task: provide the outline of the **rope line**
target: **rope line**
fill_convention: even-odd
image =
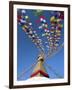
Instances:
[[[47,54],[45,58],[50,58],[57,53],[63,48],[64,44],[63,42],[58,49],[58,50],[53,52],[49,55]]]
[[[49,65],[45,62],[46,65],[44,66],[47,66],[54,74],[56,76],[59,78],[64,78],[59,74],[58,74],[56,70],[55,70]]]
[[[30,71],[30,68],[31,70],[34,66],[35,64],[36,66],[37,61],[31,65],[32,66],[22,72],[18,77],[19,78],[20,78],[26,73],[29,71]]]

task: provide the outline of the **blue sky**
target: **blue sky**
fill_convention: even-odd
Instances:
[[[22,74],[22,72],[26,70],[35,62],[36,62],[36,58],[38,57],[39,53],[40,53],[38,49],[35,45],[31,40],[32,39],[28,38],[27,34],[23,31],[21,26],[18,24],[17,29],[18,29],[17,32],[17,74],[18,76]],[[64,48],[62,48],[57,54],[48,59],[48,58],[44,61],[50,66],[58,73],[63,77],[64,77]],[[35,16],[32,10],[26,10],[27,14],[30,18],[30,22],[31,21],[33,25],[32,24],[33,29],[37,31],[38,36],[40,36],[40,37],[43,41],[44,42],[47,40],[42,37],[41,36],[43,32],[44,34],[44,31],[38,29],[38,26],[40,25],[36,24],[36,20],[40,19],[39,18],[38,16]],[[50,21],[50,17],[52,16],[51,12],[53,11],[44,11],[42,15],[46,17],[47,22],[49,26],[49,29],[51,25]],[[25,80],[29,78],[30,78],[30,76],[32,72],[33,68],[32,69],[27,71],[27,73],[23,74],[22,77],[18,78],[18,80]],[[49,68],[44,65],[48,74],[49,74],[50,78],[55,79],[53,78],[58,78]],[[63,34],[64,28],[62,28],[62,34],[60,43],[63,43],[63,36],[64,38]],[[44,47],[46,51],[48,49]],[[56,13],[55,11],[54,15]],[[62,23],[63,25],[63,22]]]

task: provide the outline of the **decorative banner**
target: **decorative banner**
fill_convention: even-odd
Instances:
[[[46,18],[47,19],[43,14],[43,10],[33,10],[33,13],[40,19],[36,20],[36,22],[39,26],[38,27],[39,30],[43,32],[41,34],[42,37],[46,37],[47,38],[47,42],[43,42],[46,44],[47,51],[48,49],[48,55],[50,52],[50,54],[54,52],[55,52],[55,49],[56,51],[59,46],[61,37],[62,32],[61,34],[62,31],[62,29],[63,25],[62,22],[64,18],[63,12],[58,12],[60,11],[56,12],[55,12],[55,16],[53,13],[54,13],[53,11],[52,13],[53,15],[50,17],[50,22],[51,26],[50,24],[51,27],[49,27],[49,23],[48,25]],[[38,48],[43,52],[45,52],[44,49],[42,38],[41,40],[40,38],[35,30],[34,31],[32,26],[33,26],[32,22],[30,22],[30,17],[27,15],[25,10],[21,10],[19,11],[18,12],[18,23],[22,28],[22,29],[28,36],[37,47]]]
[[[21,10],[23,11],[19,14],[22,14],[18,16],[18,22],[22,28],[23,30],[28,36],[37,47],[40,48],[41,51],[44,52],[44,48],[43,48],[41,39],[39,38],[36,32],[37,31],[34,31],[32,27],[32,22],[31,24],[30,19],[28,15],[26,15],[26,11],[25,10]]]

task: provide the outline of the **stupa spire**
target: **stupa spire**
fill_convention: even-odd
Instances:
[[[49,79],[49,75],[48,75],[44,66],[44,55],[42,54],[41,53],[38,57],[38,61],[32,73],[31,77],[48,77]]]

